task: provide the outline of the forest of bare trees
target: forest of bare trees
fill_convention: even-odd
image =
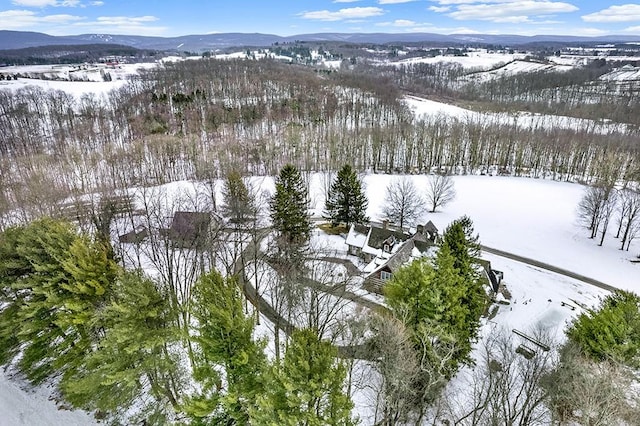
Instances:
[[[378,173],[430,173],[458,174],[479,173],[495,166],[503,174],[585,182],[597,181],[604,172],[626,180],[639,176],[637,133],[628,126],[606,132],[596,125],[564,130],[551,118],[527,129],[513,121],[472,114],[462,118],[446,117],[416,118],[403,102],[398,78],[367,72],[314,73],[314,69],[268,61],[227,61],[201,60],[175,63],[142,72],[138,78],[103,98],[85,94],[80,100],[68,93],[29,87],[16,92],[0,91],[0,149],[2,165],[0,175],[0,213],[8,212],[8,206],[20,206],[23,219],[56,213],[59,203],[74,195],[191,179],[207,181],[225,176],[230,169],[253,175],[273,175],[284,163],[292,163],[304,171],[336,170],[346,162],[357,170]],[[451,82],[453,70],[434,70],[433,81]]]

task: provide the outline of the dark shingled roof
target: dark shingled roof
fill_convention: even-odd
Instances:
[[[401,242],[407,240],[410,236],[402,232],[389,229],[380,228],[376,227],[372,227],[368,242],[368,246],[378,249],[381,249],[385,240],[392,236],[398,241]]]
[[[137,244],[141,243],[148,235],[148,231],[146,227],[143,227],[137,231],[133,230],[129,232],[118,237],[120,243]]]
[[[409,240],[400,247],[388,260],[383,266],[388,268],[393,274],[401,267],[408,262],[411,258],[412,251],[415,246],[413,240]]]
[[[360,234],[367,235],[369,231],[369,227],[365,225],[359,224],[355,224],[354,227],[354,231]]]
[[[425,232],[429,232],[437,234],[439,232],[437,228],[433,223],[432,221],[428,221],[424,226],[424,230]]]
[[[422,253],[424,253],[428,251],[431,246],[432,248],[435,244],[429,241],[416,239],[417,238],[412,238],[412,242],[413,241],[416,248]]]
[[[211,222],[211,217],[209,213],[203,212],[175,212],[171,225],[167,232],[167,236],[176,244],[185,248],[198,246],[204,242],[208,233],[208,229]]]

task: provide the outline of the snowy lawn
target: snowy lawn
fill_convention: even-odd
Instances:
[[[599,280],[618,288],[640,292],[640,264],[631,262],[640,252],[640,241],[634,241],[629,252],[619,250],[619,241],[614,238],[615,218],[613,219],[603,247],[599,247],[596,241],[588,239],[588,231],[579,224],[577,218],[577,207],[586,187],[579,184],[528,178],[486,176],[455,176],[454,181],[457,194],[455,201],[436,212],[425,214],[421,222],[431,220],[442,232],[449,223],[463,215],[467,215],[473,220],[475,229],[484,245],[544,262]],[[365,180],[369,202],[368,215],[373,219],[380,219],[386,186],[394,176],[386,175],[368,175]],[[411,176],[418,189],[426,191],[428,176]]]
[[[0,377],[0,426],[36,425],[45,426],[86,426],[98,424],[96,420],[88,413],[78,410],[59,409],[55,401],[50,399],[50,388],[42,387],[32,389],[16,380],[9,377],[3,368]]]

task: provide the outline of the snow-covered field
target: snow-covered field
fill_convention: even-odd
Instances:
[[[409,58],[391,63],[396,66],[423,63],[433,64],[441,62],[451,62],[459,64],[466,69],[480,69],[484,70],[492,68],[500,64],[508,63],[517,59],[522,59],[527,55],[524,53],[501,53],[488,51],[485,49],[477,49],[479,50],[469,52],[464,56],[440,55],[432,57],[419,57]]]
[[[154,63],[146,63],[144,64],[123,64],[118,68],[103,69],[111,75],[112,81],[104,81],[98,69],[93,69],[86,71],[73,72],[72,77],[87,81],[69,81],[69,72],[75,68],[71,66],[55,66],[47,65],[2,67],[0,71],[4,74],[31,74],[35,76],[42,74],[49,76],[45,79],[41,78],[20,78],[16,80],[0,80],[0,90],[7,89],[15,91],[28,86],[36,86],[48,90],[60,90],[72,94],[79,100],[84,94],[93,94],[101,96],[112,90],[117,89],[125,85],[132,75],[136,75],[139,69],[158,66]]]
[[[604,75],[599,78],[600,80],[605,81],[628,82],[636,82],[640,81],[640,67],[634,67],[630,65],[626,65],[622,67]]]
[[[520,60],[515,60],[500,67],[487,71],[470,74],[466,77],[472,81],[481,82],[501,77],[514,75],[523,73],[546,72],[562,72],[570,70],[574,68],[574,65],[547,64],[545,63]]]
[[[405,96],[402,101],[411,109],[417,118],[431,116],[452,117],[461,120],[479,121],[485,123],[496,123],[508,125],[513,124],[525,129],[543,129],[560,128],[577,130],[588,128],[600,133],[605,134],[616,131],[625,131],[626,126],[623,124],[607,122],[596,122],[592,120],[557,115],[539,114],[523,111],[511,113],[478,112],[453,105],[413,96]]]

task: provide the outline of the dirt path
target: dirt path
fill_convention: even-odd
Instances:
[[[503,257],[545,270],[569,277],[593,286],[613,292],[618,289],[610,285],[586,276],[552,265],[529,258],[489,247],[482,245],[481,248],[484,251],[498,256]]]

